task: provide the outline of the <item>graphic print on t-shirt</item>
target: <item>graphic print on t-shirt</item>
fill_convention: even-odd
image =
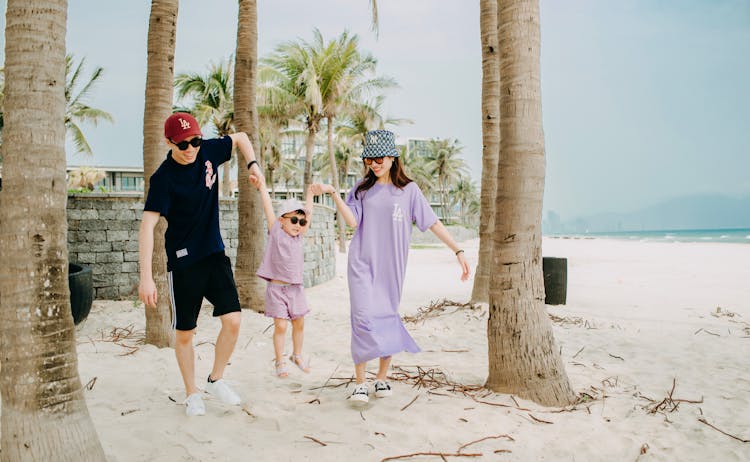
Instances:
[[[395,203],[393,204],[394,208],[392,216],[394,222],[402,222],[403,220],[403,212],[399,204]]]
[[[216,180],[217,175],[214,173],[211,162],[207,160],[205,163],[206,169],[205,182],[207,189],[211,189]]]

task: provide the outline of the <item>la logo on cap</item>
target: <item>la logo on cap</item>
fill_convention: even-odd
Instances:
[[[190,123],[182,118],[177,119],[179,120],[181,127],[184,130],[186,130],[190,128]]]

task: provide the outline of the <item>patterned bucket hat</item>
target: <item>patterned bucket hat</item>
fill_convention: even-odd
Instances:
[[[364,149],[361,155],[362,158],[373,158],[389,156],[398,157],[399,153],[395,145],[395,138],[394,133],[386,130],[372,130],[367,133],[365,137],[365,144]]]

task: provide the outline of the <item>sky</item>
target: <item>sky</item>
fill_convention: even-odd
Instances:
[[[557,212],[564,220],[593,213],[634,211],[669,199],[696,194],[722,194],[734,197],[750,195],[750,116],[750,0],[631,0],[541,0],[542,71],[542,103],[547,162],[544,210]],[[270,53],[278,43],[299,38],[310,39],[316,26],[328,40],[347,30],[359,35],[362,49],[378,58],[378,74],[394,77],[401,87],[388,93],[385,108],[388,117],[409,118],[415,123],[393,128],[399,137],[442,138],[458,139],[477,185],[481,177],[481,59],[478,0],[378,0],[380,27],[378,38],[370,29],[370,8],[367,0],[258,0],[259,56]],[[69,165],[142,166],[142,128],[146,67],[146,44],[150,1],[69,0],[67,50],[78,58],[85,57],[90,69],[104,67],[104,74],[92,95],[91,104],[112,114],[116,123],[84,128],[95,154],[91,159],[67,149]],[[236,40],[237,0],[181,0],[179,8],[175,62],[175,72],[199,72],[233,53]]]

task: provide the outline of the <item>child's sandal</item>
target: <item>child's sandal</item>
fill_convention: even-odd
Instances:
[[[288,370],[285,361],[281,360],[282,361],[277,361],[275,362],[275,366],[276,376],[280,378],[285,378],[289,375]]]
[[[292,354],[289,358],[291,362],[297,366],[301,370],[306,373],[310,372],[309,362],[309,358],[304,358],[300,355]]]

